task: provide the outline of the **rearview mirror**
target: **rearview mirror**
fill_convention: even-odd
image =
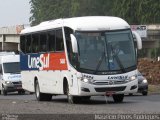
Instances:
[[[72,34],[70,34],[72,47],[73,53],[78,53],[78,47],[76,37]]]
[[[140,36],[137,32],[133,31],[132,31],[134,39],[137,43],[137,49],[140,49],[138,50],[142,49],[142,41]]]

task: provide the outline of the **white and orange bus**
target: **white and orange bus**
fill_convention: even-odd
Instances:
[[[142,46],[141,39],[137,33],[132,32],[128,23],[122,19],[117,17],[97,16],[90,16],[88,17],[80,17],[61,19],[43,22],[36,26],[24,29],[21,33],[20,42],[20,46],[21,50],[20,57],[21,66],[22,84],[23,88],[31,92],[35,92],[37,100],[41,101],[46,100],[51,100],[53,95],[59,95],[63,94],[67,95],[68,101],[70,103],[75,103],[80,100],[85,99],[90,99],[91,96],[102,95],[112,95],[115,102],[122,102],[124,97],[124,93],[133,93],[137,92],[138,83],[137,78],[137,63],[136,50],[135,46],[140,50]],[[137,40],[137,45],[134,44],[133,34],[135,37],[136,42]]]

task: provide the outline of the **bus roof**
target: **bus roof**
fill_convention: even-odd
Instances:
[[[24,34],[34,32],[46,30],[62,27],[64,27],[63,26],[72,28],[73,30],[84,31],[90,31],[107,30],[112,30],[123,29],[130,28],[129,24],[125,21],[122,19],[117,17],[105,16],[88,16],[84,17],[75,17],[71,18],[59,19],[48,21],[43,22],[36,26],[30,27],[23,30],[22,30],[21,34]]]

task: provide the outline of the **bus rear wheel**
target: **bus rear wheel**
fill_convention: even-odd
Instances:
[[[2,86],[2,93],[5,97],[7,95],[7,91],[5,89],[3,85]]]
[[[114,102],[118,103],[123,102],[124,96],[124,94],[116,94],[114,95],[113,96]]]
[[[40,90],[39,84],[37,80],[35,83],[35,94],[38,101],[51,101],[52,97],[52,95],[50,94],[41,93]]]

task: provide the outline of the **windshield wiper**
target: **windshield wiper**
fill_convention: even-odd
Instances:
[[[114,53],[114,49],[112,45],[111,44],[111,49],[114,54],[113,57],[115,58],[119,66],[121,71],[124,73],[126,72],[124,67],[118,56],[118,52],[117,54],[115,53]]]
[[[96,69],[94,73],[95,74],[96,74],[98,70],[101,65],[103,60],[105,57],[105,52],[103,52],[101,57],[100,58],[98,63],[96,67]]]
[[[115,57],[118,64],[121,69],[121,70],[124,74],[126,72],[124,67],[117,54],[116,53]]]

